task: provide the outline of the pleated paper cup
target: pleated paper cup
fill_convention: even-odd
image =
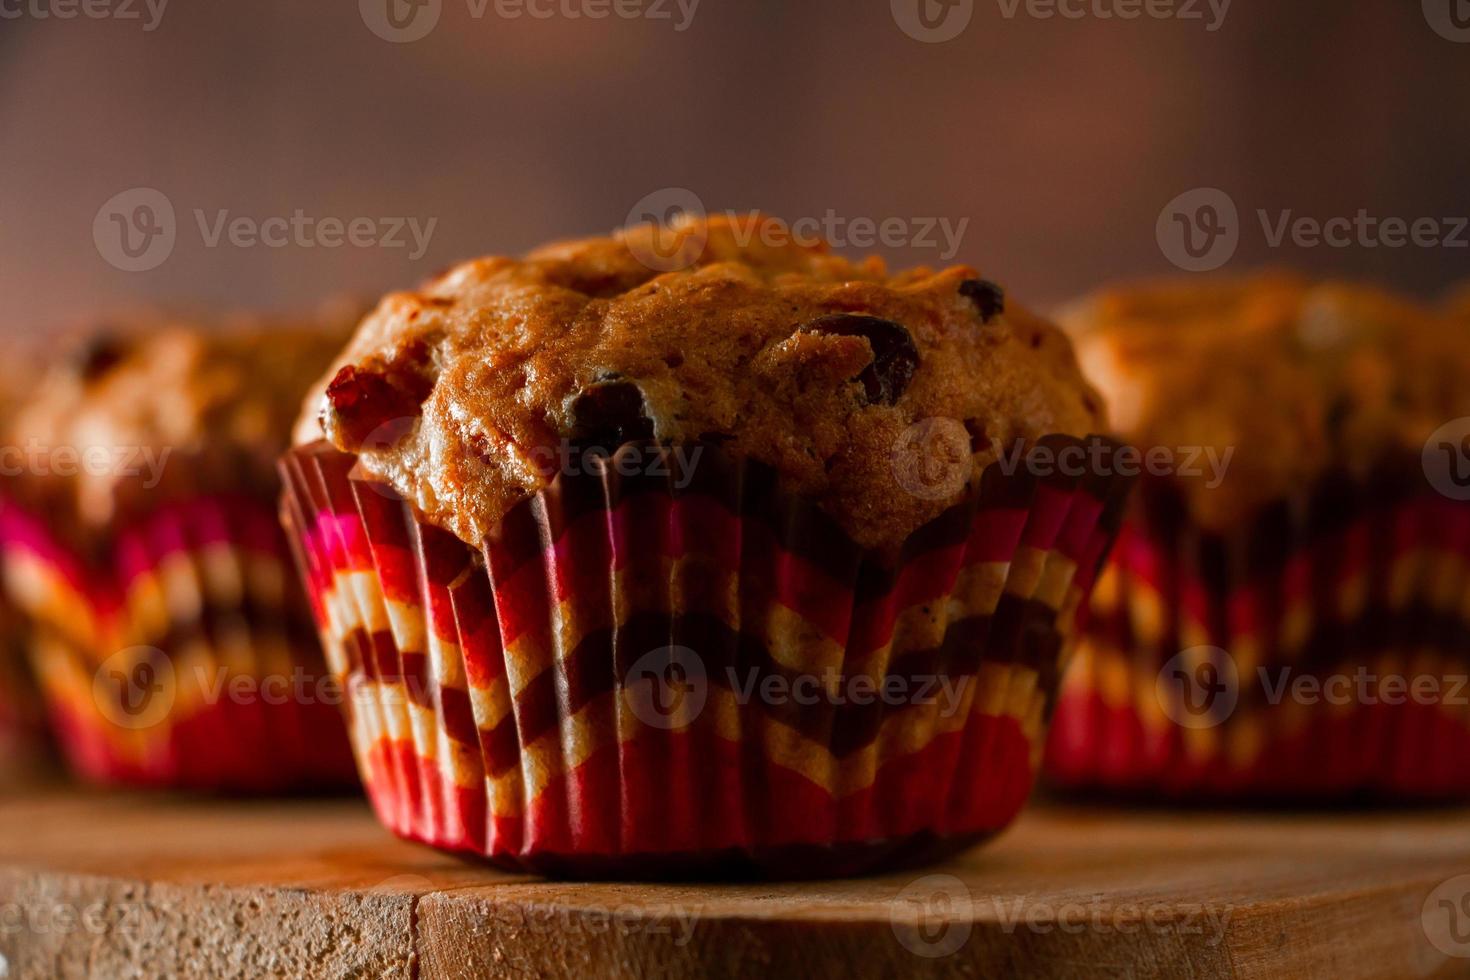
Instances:
[[[1081,642],[1076,667],[1066,680],[1048,751],[1047,777],[1061,786],[1176,799],[1290,801],[1464,799],[1470,791],[1470,505],[1431,493],[1419,478],[1418,460],[1404,460],[1366,479],[1339,472],[1231,533],[1207,533],[1185,519],[1183,503],[1165,481],[1148,482],[1120,537],[1115,559],[1094,594],[1091,626]]]
[[[273,508],[249,492],[214,493],[176,486],[153,498],[140,494],[105,532],[83,541],[68,528],[53,527],[38,513],[11,508],[0,522],[7,594],[27,621],[29,655],[52,729],[73,770],[98,782],[228,792],[274,792],[352,786],[353,765],[337,713],[340,693],[324,663]]]
[[[24,627],[14,610],[0,597],[0,786],[22,779],[42,770],[47,760],[47,745],[43,726],[39,695],[30,674],[24,641]]]
[[[705,444],[673,448],[629,443],[602,464],[564,470],[545,491],[515,507],[481,548],[473,548],[426,521],[386,486],[361,476],[352,457],[319,443],[288,454],[283,514],[309,583],[328,658],[348,689],[348,718],[363,780],[381,820],[400,836],[487,858],[506,867],[559,875],[632,877],[841,875],[912,863],[956,850],[1003,829],[1028,797],[1074,616],[1115,533],[1125,484],[1105,476],[1038,478],[992,466],[966,499],[911,535],[894,558],[863,550],[811,501],[783,492],[773,471]]]

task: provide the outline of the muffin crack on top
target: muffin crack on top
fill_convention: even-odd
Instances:
[[[856,542],[869,547],[894,546],[957,500],[999,453],[1051,433],[1081,436],[1102,430],[1101,401],[1083,379],[1062,332],[1007,300],[1002,290],[966,266],[889,273],[877,258],[854,261],[762,231],[782,226],[774,218],[703,218],[541,247],[522,259],[484,258],[459,265],[417,291],[392,294],[374,310],[310,400],[297,431],[298,445],[324,437],[341,450],[357,454],[364,473],[389,483],[432,521],[474,546],[495,533],[498,520],[516,503],[546,487],[567,463],[566,446],[652,439],[668,445],[708,441],[776,469],[790,491],[813,497]],[[968,480],[941,498],[906,490],[893,457],[911,426],[935,418],[952,420],[969,434]]]

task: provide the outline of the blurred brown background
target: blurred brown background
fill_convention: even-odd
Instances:
[[[1236,0],[1213,32],[1214,11],[1201,1],[1197,19],[1037,18],[1003,0],[974,0],[968,25],[953,41],[926,44],[905,34],[889,0],[700,0],[691,20],[670,0],[666,19],[566,17],[590,0],[541,0],[553,17],[472,16],[473,0],[442,0],[438,25],[420,41],[390,44],[367,27],[375,0],[172,0],[151,32],[152,11],[136,0],[137,20],[37,17],[54,0],[3,0],[0,24],[0,273],[8,332],[33,335],[100,306],[151,298],[290,306],[328,293],[405,285],[469,254],[522,250],[547,238],[607,231],[623,223],[637,200],[664,187],[689,187],[709,209],[757,207],[787,216],[969,220],[956,260],[975,264],[1036,306],[1057,302],[1110,278],[1173,271],[1154,236],[1161,207],[1191,187],[1223,188],[1241,209],[1241,244],[1227,270],[1276,262],[1375,278],[1430,296],[1470,273],[1470,248],[1269,248],[1254,211],[1312,216],[1449,217],[1470,214],[1469,45],[1440,36],[1420,3]],[[414,260],[408,248],[207,245],[194,216],[290,217],[298,208],[309,217],[437,219],[426,253]],[[140,273],[114,268],[94,243],[93,220],[110,197],[139,186],[161,191],[176,210],[177,242],[165,262]],[[895,265],[940,261],[939,248],[879,247]]]

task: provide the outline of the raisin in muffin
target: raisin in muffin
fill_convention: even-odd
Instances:
[[[1244,279],[1119,287],[1075,306],[1066,319],[1085,370],[1108,397],[1119,432],[1142,449],[1166,449],[1181,470],[1147,476],[1118,548],[1118,562],[1096,591],[1093,621],[1054,731],[1051,769],[1061,782],[1190,795],[1464,795],[1465,712],[1444,702],[1388,704],[1378,686],[1421,678],[1436,687],[1463,661],[1465,560],[1470,554],[1464,503],[1437,493],[1425,478],[1426,441],[1443,426],[1470,414],[1470,345],[1447,319],[1382,289],[1268,272]],[[1325,683],[1367,675],[1369,687],[1338,706],[1268,695],[1301,674]]]
[[[803,874],[854,871],[957,846],[1003,827],[1021,806],[1072,612],[1109,540],[1118,485],[1093,467],[1038,478],[1017,451],[1088,449],[1083,439],[1103,426],[1101,402],[1081,377],[1066,338],[966,267],[889,274],[876,258],[854,263],[819,247],[768,244],[785,226],[751,215],[703,220],[545,246],[524,257],[465,262],[416,292],[391,295],[365,321],[307,406],[288,460],[287,522],[300,541],[328,649],[347,667],[353,735],[378,812],[400,834],[540,871],[661,875],[683,868]],[[955,694],[947,708],[926,698],[848,699],[850,684],[918,688],[921,678]],[[752,694],[745,681],[807,691],[812,699]],[[915,483],[904,453],[931,454],[918,469],[944,478]],[[644,261],[671,238],[681,263]]]
[[[342,781],[351,774],[350,753],[316,687],[328,679],[275,517],[279,485],[273,461],[288,443],[296,406],[361,310],[344,304],[306,317],[212,316],[142,312],[111,318],[76,340],[72,354],[48,372],[12,422],[10,442],[25,447],[29,463],[5,537],[7,592],[35,628],[31,655],[58,735],[75,769],[98,780],[228,790],[276,789]]]

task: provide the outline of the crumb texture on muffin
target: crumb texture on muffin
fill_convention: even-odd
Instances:
[[[8,443],[27,455],[30,487],[88,524],[102,524],[111,518],[116,486],[157,467],[183,478],[188,456],[225,455],[253,461],[252,472],[269,475],[275,458],[286,449],[302,397],[338,351],[362,312],[362,305],[344,301],[305,316],[215,315],[144,310],[115,315],[77,330],[8,422]]]
[[[555,478],[566,443],[651,438],[670,444],[713,439],[733,454],[773,466],[793,491],[812,496],[862,545],[894,545],[949,504],[903,491],[890,458],[906,429],[929,417],[961,421],[971,435],[974,475],[1008,442],[1053,433],[1084,435],[1102,426],[1100,403],[1076,367],[1070,344],[1057,328],[1003,301],[1003,293],[967,267],[888,274],[880,260],[848,261],[820,246],[774,245],[760,232],[773,218],[688,220],[665,228],[642,226],[614,236],[547,245],[518,260],[488,257],[460,265],[417,291],[392,294],[368,317],[297,426],[298,444],[324,435],[339,449],[357,454],[366,473],[391,483],[431,521],[474,545],[485,539],[508,509]]]
[[[1104,393],[1117,430],[1138,447],[1170,449],[1178,460],[1198,447],[1232,455],[1222,481],[1213,487],[1210,472],[1178,478],[1196,521],[1221,529],[1250,517],[1258,508],[1306,489],[1330,470],[1365,475],[1391,455],[1417,454],[1430,434],[1449,420],[1470,414],[1470,350],[1461,327],[1421,306],[1373,286],[1315,281],[1285,272],[1267,272],[1235,279],[1170,281],[1112,289],[1075,304],[1059,317],[1075,342],[1085,374]]]

